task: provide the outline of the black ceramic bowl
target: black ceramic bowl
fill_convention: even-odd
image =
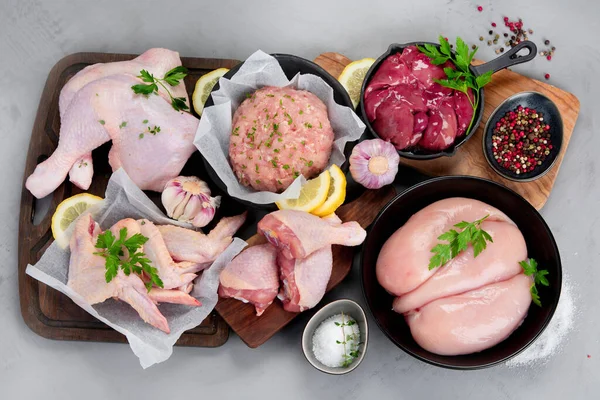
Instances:
[[[310,74],[315,75],[321,78],[333,89],[335,103],[355,109],[347,92],[337,80],[321,67],[315,63],[306,59],[294,55],[284,54],[271,54],[279,63],[285,74],[288,79],[292,79],[297,74]],[[203,158],[204,165],[210,178],[223,192],[227,193],[227,188],[207,161]],[[261,205],[238,199],[235,200],[249,207],[267,210],[275,210],[278,208],[273,204],[269,204]],[[340,168],[349,176],[349,169],[348,160],[353,144],[348,143],[345,150],[346,162]],[[243,62],[234,67],[222,77],[226,79],[231,79],[239,70],[243,64]],[[211,95],[209,96],[204,108],[214,105]],[[211,91],[214,92],[220,88],[218,82]]]
[[[490,71],[496,72],[505,68],[532,60],[537,55],[537,47],[532,41],[523,41],[501,56],[487,63],[475,66],[471,65],[470,70],[476,77]],[[459,138],[447,149],[440,151],[434,152],[416,147],[411,149],[401,150],[398,151],[399,155],[410,159],[423,160],[433,159],[443,156],[451,156],[455,154],[456,150],[470,138],[477,129],[481,121],[483,115],[484,101],[484,89],[479,89],[479,103],[475,113],[474,121],[469,131],[464,134]],[[369,120],[368,120],[363,101],[366,89],[370,81],[384,60],[393,54],[402,52],[405,47],[420,45],[429,44],[439,47],[439,44],[427,42],[413,42],[404,44],[394,44],[390,45],[387,51],[378,58],[368,71],[363,82],[361,90],[361,101],[359,106],[363,122],[366,124],[368,130],[374,137],[379,138],[377,133]],[[527,49],[529,54],[523,55],[516,54],[523,49]]]
[[[549,98],[538,92],[520,92],[508,98],[495,109],[486,123],[483,140],[483,148],[485,157],[489,164],[498,174],[507,179],[515,181],[528,182],[539,178],[545,175],[554,165],[561,150],[563,139],[563,122],[559,111],[557,107]],[[553,147],[546,159],[533,171],[522,174],[518,174],[502,167],[494,158],[492,150],[492,140],[493,132],[497,122],[509,111],[514,111],[519,105],[521,106],[534,109],[543,114],[544,121],[550,125],[550,138]]]
[[[393,343],[409,354],[423,361],[437,366],[454,369],[478,369],[488,367],[507,360],[527,348],[542,332],[551,320],[559,300],[562,281],[562,272],[559,251],[550,229],[535,208],[519,195],[511,190],[494,182],[478,178],[468,177],[442,177],[427,181],[412,187],[394,198],[382,209],[369,229],[367,237],[362,247],[361,261],[361,270],[363,290],[368,306],[377,324]],[[539,290],[542,306],[531,305],[528,315],[521,326],[504,341],[484,351],[467,355],[455,356],[442,356],[427,351],[418,345],[413,338],[403,316],[392,311],[393,296],[386,292],[377,280],[375,266],[380,251],[385,241],[415,213],[432,203],[449,197],[467,197],[485,202],[504,212],[517,224],[525,239],[529,257],[535,258],[541,266],[549,271],[549,287],[541,286]]]

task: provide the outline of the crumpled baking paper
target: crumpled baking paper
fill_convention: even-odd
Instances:
[[[200,300],[203,306],[195,307],[172,304],[160,304],[159,309],[168,321],[171,333],[167,334],[144,322],[129,304],[113,299],[109,299],[102,303],[90,305],[77,293],[67,286],[70,254],[69,249],[63,249],[55,242],[49,247],[35,266],[28,265],[25,273],[67,295],[77,304],[93,316],[126,336],[132,350],[138,357],[141,365],[144,369],[157,363],[163,362],[171,356],[173,345],[184,332],[199,325],[215,307],[218,299],[217,293],[220,271],[248,244],[237,237],[229,246],[195,281],[191,295]],[[121,168],[113,174],[108,185],[104,201],[89,210],[104,231],[120,220],[128,217],[136,219],[146,218],[158,224],[172,224],[176,222],[166,217],[159,209],[130,179]]]
[[[201,153],[227,187],[228,195],[257,204],[268,204],[285,199],[298,198],[301,186],[305,180],[301,175],[281,194],[264,191],[258,192],[239,183],[229,163],[229,145],[233,114],[248,94],[264,86],[291,87],[312,92],[324,102],[327,107],[329,119],[335,135],[333,150],[329,162],[329,167],[333,164],[341,165],[345,160],[344,149],[347,142],[358,140],[366,127],[351,108],[337,104],[333,96],[333,89],[320,77],[309,74],[297,74],[292,80],[288,80],[278,62],[274,57],[259,50],[247,59],[239,70],[230,80],[223,78],[219,79],[220,89],[211,94],[215,105],[204,109],[196,134],[194,143]]]

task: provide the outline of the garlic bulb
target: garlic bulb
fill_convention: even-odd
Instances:
[[[391,143],[378,139],[363,141],[355,146],[349,159],[350,165],[350,172],[355,181],[361,184],[368,189],[377,189],[393,182],[398,170],[398,166],[400,158],[395,147]]]
[[[216,209],[220,206],[221,196],[211,197],[210,189],[206,183],[196,177],[189,177],[179,176],[167,182],[161,196],[162,203],[166,210],[168,216],[174,219],[184,222],[189,222],[196,227],[205,227],[214,217]]]

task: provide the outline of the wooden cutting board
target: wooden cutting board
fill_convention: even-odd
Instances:
[[[36,226],[33,222],[36,211],[40,212],[41,206],[24,186],[25,180],[33,171],[36,165],[51,154],[57,146],[60,122],[58,108],[58,99],[61,88],[69,78],[87,65],[133,59],[135,55],[94,53],[79,53],[64,58],[56,64],[49,74],[41,99],[33,129],[25,169],[25,173],[22,191],[18,239],[19,253],[18,260],[19,294],[22,315],[26,323],[33,331],[42,336],[50,339],[111,342],[126,342],[126,338],[116,331],[95,319],[76,305],[65,295],[41,283],[25,274],[26,264],[35,264],[52,241],[50,227],[52,214],[61,201],[82,191],[66,181],[51,195],[49,209],[47,213]],[[178,341],[177,345],[212,347],[220,346],[228,340],[229,329],[218,313],[212,312],[201,325],[183,334]],[[182,58],[183,64],[191,71],[185,81],[190,97],[196,81],[200,76],[217,68],[225,67],[230,68],[239,62],[235,60],[192,58]],[[109,146],[103,146],[93,152],[95,175],[89,192],[103,197],[111,172],[107,157]],[[203,169],[201,159],[194,155],[183,170],[191,175],[199,175]],[[159,202],[159,197],[155,196],[154,200]]]
[[[503,70],[494,74],[492,82],[485,87],[485,104],[482,121],[474,137],[461,146],[453,157],[442,157],[431,160],[411,160],[402,158],[401,163],[410,166],[427,175],[434,176],[463,175],[481,177],[498,182],[512,189],[524,197],[538,210],[544,206],[552,190],[563,159],[567,150],[580,109],[580,102],[574,95],[544,82],[538,81],[509,70]],[[552,100],[557,106],[563,119],[564,133],[562,149],[553,168],[544,176],[532,182],[514,182],[501,177],[489,166],[484,156],[482,146],[483,130],[488,119],[495,108],[507,98],[516,93],[525,91],[535,91],[543,94]],[[350,59],[338,53],[323,53],[316,58],[315,62],[325,69],[336,78],[340,75],[346,65],[350,63]],[[475,64],[483,63],[478,60]]]
[[[276,299],[260,317],[256,316],[254,306],[234,299],[219,299],[216,309],[229,325],[250,348],[258,347],[298,316],[298,313],[292,313],[284,310],[280,301]],[[357,199],[340,207],[336,213],[343,221],[357,221],[364,229],[373,221],[382,207],[394,197],[395,191],[391,185],[381,189],[366,191]],[[355,249],[350,247],[333,246],[333,263],[332,274],[326,289],[328,292],[341,282],[350,272]],[[248,240],[249,246],[266,243],[266,239],[260,235],[255,235]]]

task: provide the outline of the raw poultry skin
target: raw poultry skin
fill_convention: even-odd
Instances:
[[[94,254],[97,250],[95,246],[97,237],[101,232],[99,225],[88,215],[84,215],[77,220],[70,243],[71,254],[69,272],[69,277],[67,285],[84,298],[91,305],[102,302],[112,297],[126,302],[133,307],[144,321],[169,334],[170,330],[166,318],[161,314],[153,300],[148,295],[147,290],[141,279],[136,274],[125,275],[121,269],[108,284],[105,279],[105,258]],[[136,231],[132,230],[127,236],[132,236]],[[118,236],[118,229],[114,233]]]
[[[208,266],[232,243],[234,233],[242,226],[246,219],[247,212],[236,216],[222,218],[211,232],[207,234],[201,232],[170,225],[157,226],[170,255],[176,261],[187,261],[200,264],[204,267]]]
[[[308,213],[294,210],[279,210],[266,215],[258,224],[258,231],[288,259],[303,259],[319,249],[334,244],[346,246],[356,246],[361,244],[366,236],[366,232],[357,222],[352,221],[341,224],[335,224]]]
[[[141,82],[137,77],[141,69],[146,69],[160,77],[167,71],[181,64],[177,53],[162,49],[151,49],[134,60],[128,62],[96,65],[84,69],[69,81],[61,93],[59,103],[61,122],[58,147],[48,159],[38,165],[32,175],[27,179],[26,186],[34,196],[41,198],[55,190],[69,173],[72,182],[84,190],[88,188],[92,180],[93,170],[91,151],[112,139],[113,144],[109,156],[109,162],[113,170],[123,167],[134,182],[142,189],[161,191],[168,180],[178,175],[187,160],[195,150],[193,140],[199,121],[189,113],[174,111],[166,93],[160,90],[158,96],[136,95],[130,87]],[[187,98],[184,83],[171,88],[174,95]],[[160,128],[160,132],[155,134],[148,132],[155,126]]]
[[[527,258],[527,250],[524,238],[517,226],[502,212],[480,201],[463,198],[450,198],[433,203],[415,214],[385,242],[380,253],[376,267],[378,281],[387,291],[396,296],[393,305],[394,311],[404,314],[414,338],[421,347],[436,354],[447,355],[468,354],[486,349],[506,339],[523,321],[531,301],[530,287],[532,283],[530,278],[525,276],[519,262]],[[439,243],[437,236],[453,228],[456,223],[463,221],[473,222],[486,216],[490,215],[480,226],[492,236],[493,242],[487,244],[487,249],[475,258],[471,246],[444,265],[430,270],[428,266],[432,248]]]
[[[280,277],[282,284],[281,290],[278,296],[282,302],[285,310],[291,312],[301,312],[314,307],[324,296],[331,275],[333,263],[332,250],[330,244],[314,252],[307,257],[302,259],[291,259],[287,258],[280,253],[277,258],[277,262],[280,268]]]
[[[253,246],[245,250],[232,260],[224,269],[221,273],[220,278],[219,296],[226,298],[231,297],[246,303],[252,303],[255,307],[257,317],[263,314],[263,313],[273,301],[277,295],[279,287],[278,271],[276,261],[277,253],[275,248],[268,243],[261,245]]]
[[[531,297],[529,289],[532,283],[532,279],[521,273],[505,281],[489,285],[464,293],[436,300],[418,309],[407,314],[406,319],[414,339],[423,348],[433,353],[447,356],[467,354],[481,351],[491,347],[506,339],[514,330],[518,328],[526,316],[531,302]]]

